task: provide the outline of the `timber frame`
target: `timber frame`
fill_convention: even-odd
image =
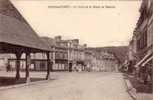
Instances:
[[[20,79],[20,60],[23,53],[27,54],[26,55],[26,59],[25,57],[26,61],[26,67],[25,71],[26,73],[25,78],[27,83],[31,82],[30,81],[30,75],[29,68],[31,64],[31,58],[30,54],[33,53],[46,53],[47,59],[47,71],[46,80],[50,79],[50,70],[52,66],[51,65],[50,54],[49,56],[50,51],[37,49],[23,46],[20,46],[12,44],[4,43],[0,43],[0,53],[5,54],[5,53],[10,54],[15,54],[16,56],[16,75],[15,79],[18,80]]]

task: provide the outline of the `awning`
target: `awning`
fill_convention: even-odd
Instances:
[[[144,66],[153,59],[153,56],[152,56],[141,65]]]
[[[142,60],[141,60],[134,66],[137,67],[138,67],[142,64],[150,57],[152,53],[147,54]]]

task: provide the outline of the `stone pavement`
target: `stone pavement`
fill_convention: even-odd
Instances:
[[[153,100],[153,94],[141,93],[137,93],[137,100]]]
[[[149,92],[148,93],[148,89],[146,92],[146,90],[143,86],[142,88],[143,85],[142,84],[140,85],[137,81],[134,76],[126,75],[124,73],[125,77],[125,81],[127,88],[127,92],[128,90],[129,95],[131,95],[131,97],[135,100],[153,100],[153,94]]]
[[[0,92],[0,100],[132,100],[132,99],[126,91],[126,85],[124,80],[122,74],[118,73],[109,73],[99,72],[87,73],[70,73],[66,72],[64,73],[60,72],[62,73],[52,73],[52,78],[57,80],[52,80],[45,83],[39,83],[35,85],[30,85],[22,87],[16,88],[8,89],[1,91]]]

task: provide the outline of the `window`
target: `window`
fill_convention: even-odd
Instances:
[[[140,39],[137,40],[137,50],[139,50],[143,49],[147,47],[147,29],[142,35],[140,38]]]

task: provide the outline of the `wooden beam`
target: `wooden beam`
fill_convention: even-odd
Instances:
[[[30,53],[28,51],[26,54],[26,83],[29,83],[30,81],[29,68],[31,64],[31,62]]]
[[[47,57],[47,73],[46,80],[49,80],[50,78],[50,72],[51,68],[50,63],[50,57],[49,52],[46,53]]]
[[[19,80],[20,78],[20,60],[22,53],[18,52],[17,54],[16,52],[16,59],[17,57],[16,64],[16,80]]]

